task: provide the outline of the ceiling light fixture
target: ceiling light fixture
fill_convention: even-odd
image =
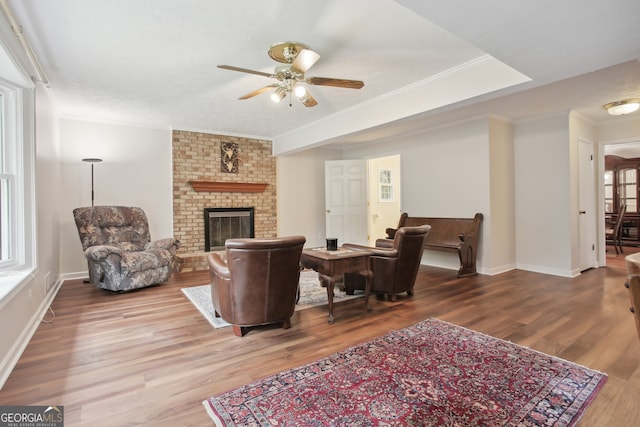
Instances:
[[[278,103],[283,99],[284,99],[287,93],[286,89],[282,87],[278,87],[271,95],[271,99],[275,102]]]
[[[299,98],[301,98],[306,95],[306,90],[303,86],[297,85],[296,84],[294,91],[295,95]]]
[[[270,96],[274,102],[279,103],[283,99],[289,94],[293,93],[298,98],[302,100],[310,99],[307,92],[306,88],[302,86],[297,84],[291,79],[286,81],[272,92]]]
[[[640,98],[633,98],[620,101],[611,102],[604,105],[603,108],[611,115],[623,115],[635,112],[640,108]]]

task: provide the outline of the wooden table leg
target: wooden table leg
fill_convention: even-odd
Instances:
[[[365,304],[367,311],[372,311],[372,307],[369,304],[369,296],[372,290],[373,282],[373,274],[371,270],[366,270],[368,271],[364,272],[366,280],[365,289]]]
[[[333,302],[335,283],[335,278],[332,276],[325,275],[319,273],[320,280],[326,283],[327,294],[328,302],[328,310],[329,314],[328,319],[328,323],[331,324],[334,322],[333,311]]]

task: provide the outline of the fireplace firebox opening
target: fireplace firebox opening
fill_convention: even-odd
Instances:
[[[232,238],[254,238],[254,207],[249,208],[204,208],[205,242],[205,252],[220,250],[224,250],[226,240]]]

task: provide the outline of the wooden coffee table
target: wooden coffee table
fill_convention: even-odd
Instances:
[[[366,281],[365,292],[365,305],[367,310],[371,310],[368,301],[369,294],[371,290],[373,277],[370,265],[370,259],[371,251],[342,248],[331,251],[324,248],[311,248],[303,250],[301,258],[301,265],[306,268],[312,269],[318,273],[321,283],[326,285],[327,291],[329,316],[328,323],[332,324],[334,320],[333,313],[333,304],[334,290],[336,282],[341,282],[345,273],[357,273],[365,276]]]

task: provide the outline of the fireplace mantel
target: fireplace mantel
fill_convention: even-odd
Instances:
[[[228,182],[202,181],[188,181],[196,192],[244,192],[257,193],[264,192],[268,184],[266,183],[250,183]]]

